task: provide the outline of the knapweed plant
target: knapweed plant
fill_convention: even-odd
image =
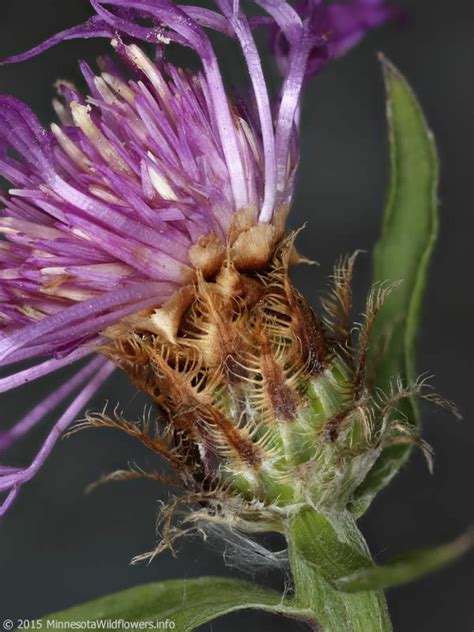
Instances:
[[[59,437],[80,417],[91,396],[117,367],[150,399],[152,410],[143,421],[129,421],[116,412],[90,412],[73,430],[89,427],[120,429],[145,445],[164,461],[162,473],[134,470],[111,473],[109,480],[144,477],[170,484],[175,490],[162,514],[160,542],[140,559],[152,558],[188,533],[219,529],[238,535],[243,547],[259,532],[275,531],[285,536],[291,589],[286,597],[251,583],[215,578],[147,585],[54,616],[65,619],[117,617],[142,620],[172,617],[177,630],[190,630],[227,612],[251,607],[284,614],[328,632],[378,632],[392,629],[382,589],[414,578],[461,554],[469,544],[467,537],[436,549],[409,554],[384,566],[375,565],[356,523],[379,490],[395,475],[414,445],[432,457],[420,434],[416,398],[451,407],[417,379],[414,363],[416,334],[430,258],[437,231],[437,159],[434,144],[415,96],[397,70],[382,58],[387,94],[391,160],[390,190],[380,239],[374,251],[374,279],[360,324],[351,323],[351,281],[356,255],[342,257],[335,266],[331,289],[316,314],[291,282],[290,269],[305,261],[285,227],[297,177],[301,96],[305,83],[329,61],[346,53],[369,30],[398,14],[379,0],[354,0],[342,3],[307,0],[293,7],[285,0],[255,0],[248,18],[238,0],[216,0],[216,8],[180,5],[168,0],[92,0],[93,18],[4,63],[20,62],[68,39],[102,37],[111,40],[112,55],[98,59],[96,71],[82,61],[86,92],[63,80],[53,105],[59,120],[46,130],[27,106],[10,96],[0,96],[0,173],[11,185],[1,198],[0,223],[0,360],[3,367],[32,359],[40,362],[1,378],[1,391],[11,390],[86,357],[73,376],[0,437],[2,451],[55,409],[64,409],[29,467],[0,466],[1,514],[5,514],[26,482],[36,475]],[[219,51],[209,38],[213,31],[236,41],[248,73],[248,91],[235,95],[226,90],[219,66]],[[282,80],[279,95],[269,94],[254,33],[268,37]],[[176,45],[191,48],[201,62],[196,73],[168,62],[168,49]]]

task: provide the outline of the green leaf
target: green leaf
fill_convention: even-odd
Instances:
[[[347,575],[374,566],[369,557],[358,550],[352,545],[341,540],[336,530],[327,517],[320,513],[308,507],[299,512],[292,525],[292,542],[301,557],[316,568],[319,574],[331,583]]]
[[[385,58],[381,57],[387,95],[387,115],[389,126],[390,154],[390,188],[383,219],[381,236],[374,250],[374,282],[381,282],[403,280],[401,286],[390,295],[378,316],[371,339],[369,362],[375,376],[375,386],[386,392],[390,390],[391,380],[399,376],[407,383],[412,383],[416,376],[415,360],[416,342],[430,261],[438,230],[438,160],[434,140],[415,95],[401,73]],[[386,448],[356,493],[353,511],[358,515],[364,512],[377,492],[389,482],[407,458],[410,448],[407,444]],[[411,424],[419,425],[419,414],[415,400],[408,400],[399,406]]]
[[[425,549],[406,553],[388,562],[384,565],[363,569],[336,581],[337,588],[345,592],[357,592],[391,587],[412,581],[441,567],[456,560],[472,547],[474,543],[473,533],[470,532],[461,536],[453,542],[429,549]]]
[[[301,510],[294,519],[290,529],[292,546],[300,558],[309,565],[336,590],[346,593],[359,593],[379,590],[412,581],[424,575],[436,570],[460,557],[474,545],[474,531],[469,531],[452,542],[432,548],[408,552],[388,562],[382,566],[375,565],[370,556],[363,540],[355,525],[346,518],[344,522],[340,520],[333,525],[328,517],[308,507]]]
[[[295,583],[296,597],[301,606],[313,610],[314,618],[325,632],[391,632],[391,625],[384,596],[382,591],[373,590],[355,593],[344,592],[338,589],[337,583],[340,579],[373,566],[364,540],[350,514],[339,516],[335,528],[328,517],[309,507],[301,509],[291,522],[288,535],[291,567]]]
[[[284,599],[281,594],[249,582],[217,577],[206,577],[197,579],[169,580],[159,583],[146,584],[120,592],[47,616],[42,620],[47,624],[47,620],[62,621],[96,621],[105,620],[143,622],[156,622],[155,629],[173,629],[180,632],[189,632],[218,617],[237,610],[249,608],[285,615],[306,620],[305,612],[297,608],[292,600]]]

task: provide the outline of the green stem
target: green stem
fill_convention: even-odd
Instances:
[[[301,607],[314,613],[314,623],[325,632],[391,632],[392,628],[383,591],[375,590],[352,593],[343,592],[335,588],[334,582],[341,577],[366,568],[371,562],[366,544],[352,517],[348,514],[336,522],[306,506],[294,517],[289,525],[287,533],[291,568],[294,579],[296,598]]]

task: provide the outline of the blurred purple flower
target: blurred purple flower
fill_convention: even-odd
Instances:
[[[90,0],[96,14],[87,23],[62,32],[27,53],[10,58],[3,63],[23,61],[66,39],[101,37],[110,38],[125,71],[109,58],[100,61],[101,74],[96,77],[87,64],[80,64],[91,95],[84,97],[68,82],[58,82],[59,99],[54,103],[60,122],[46,131],[28,107],[10,96],[0,96],[0,174],[13,185],[1,198],[0,231],[6,239],[0,242],[0,367],[43,357],[40,363],[0,379],[0,392],[9,391],[91,354],[102,343],[101,332],[131,314],[159,307],[192,278],[203,259],[193,250],[196,246],[212,258],[239,234],[253,225],[267,226],[275,239],[281,237],[282,222],[291,202],[298,159],[298,127],[301,92],[306,77],[356,44],[369,29],[394,16],[393,10],[376,0],[358,0],[336,4],[310,0],[294,8],[284,0],[255,0],[267,16],[247,19],[236,0],[215,0],[220,12],[163,0]],[[0,467],[0,492],[6,493],[0,515],[10,507],[22,484],[35,476],[58,438],[110,374],[114,365],[99,356],[90,360],[70,380],[34,408],[16,426],[0,434],[0,452],[63,403],[66,408],[28,468]],[[222,33],[239,41],[252,85],[252,98],[229,99],[225,91],[216,56],[205,29]],[[281,93],[273,104],[270,100],[252,30],[260,25],[271,27],[276,58],[284,77]],[[163,61],[163,51],[170,41],[193,49],[202,61],[202,71],[192,74]],[[156,57],[152,62],[137,42],[155,45]],[[64,404],[77,391],[69,405]]]

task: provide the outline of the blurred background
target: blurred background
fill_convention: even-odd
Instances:
[[[298,271],[294,277],[302,291],[316,306],[337,255],[363,248],[370,253],[378,233],[385,197],[388,167],[383,85],[376,52],[381,50],[401,69],[417,92],[436,137],[441,158],[441,235],[434,257],[419,345],[418,370],[432,374],[437,390],[460,405],[465,421],[458,422],[443,411],[423,407],[424,436],[435,449],[435,472],[431,477],[420,454],[414,452],[408,465],[374,503],[360,524],[376,560],[380,562],[405,550],[443,542],[462,532],[473,520],[474,433],[472,423],[473,362],[472,325],[473,116],[472,65],[474,14],[472,0],[406,0],[399,2],[407,11],[409,20],[403,28],[389,25],[370,34],[348,57],[327,67],[308,87],[303,107],[301,171],[290,223],[292,228],[308,223],[298,242],[301,251],[321,264]],[[234,575],[238,572],[224,566],[220,553],[198,539],[183,544],[176,560],[166,553],[149,565],[129,566],[130,558],[153,547],[159,500],[168,494],[151,482],[113,483],[85,496],[84,488],[101,475],[133,461],[154,470],[156,462],[129,439],[111,431],[91,430],[60,441],[40,474],[24,489],[0,527],[0,619],[30,619],[143,582],[211,574]],[[437,574],[387,593],[396,632],[471,632],[474,628],[473,555]],[[25,100],[46,123],[54,117],[50,103],[56,77],[80,81],[75,60],[82,56],[91,62],[107,48],[105,41],[69,42],[21,65],[0,68],[0,90]],[[2,0],[0,11],[0,58],[25,50],[55,32],[86,19],[90,14],[87,0]],[[229,616],[201,629],[215,631],[253,630],[296,631],[304,626],[272,616],[249,612]],[[8,426],[70,370],[2,397],[0,424]],[[105,400],[120,406],[130,418],[139,416],[146,402],[117,374],[91,401],[91,408],[102,408]],[[9,453],[8,465],[27,465],[49,426],[46,422]],[[354,290],[360,311],[370,282],[370,254],[359,258]],[[228,79],[241,84],[243,73],[233,49],[220,43],[219,56]],[[279,587],[283,579],[276,574],[243,575]],[[268,545],[277,548],[282,544],[270,537]]]

